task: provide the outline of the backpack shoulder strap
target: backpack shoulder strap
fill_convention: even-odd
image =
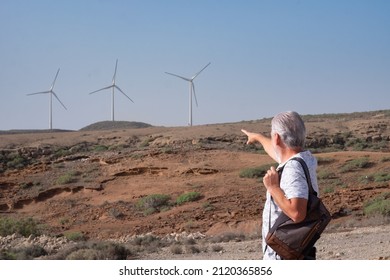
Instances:
[[[290,159],[293,160],[295,160],[299,162],[301,165],[304,171],[307,181],[309,189],[309,192],[313,193],[316,197],[317,196],[317,192],[313,189],[312,184],[312,183],[309,170],[308,169],[306,162],[301,158],[299,157],[294,157]]]

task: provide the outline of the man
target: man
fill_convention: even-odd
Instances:
[[[263,178],[263,183],[267,190],[265,205],[263,211],[262,236],[263,259],[267,260],[272,259],[281,259],[265,242],[265,238],[270,228],[278,217],[283,212],[295,222],[300,222],[305,218],[309,191],[307,182],[304,171],[300,163],[294,160],[288,160],[294,157],[301,157],[307,164],[312,180],[313,189],[318,193],[317,177],[316,174],[317,162],[314,156],[310,152],[304,150],[306,131],[304,123],[298,113],[290,111],[276,115],[272,120],[271,139],[261,134],[249,132],[243,129],[242,132],[247,135],[248,139],[247,144],[251,144],[259,142],[270,157],[274,159],[279,165],[276,169],[272,166]],[[283,176],[279,179],[278,170],[283,167]],[[315,258],[315,250],[312,257]]]

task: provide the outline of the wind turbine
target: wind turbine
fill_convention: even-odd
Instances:
[[[172,73],[166,72],[165,73],[170,75],[175,76],[189,82],[189,121],[188,125],[191,126],[192,126],[192,93],[194,94],[195,102],[196,102],[196,106],[198,106],[197,100],[195,92],[194,79],[207,67],[212,63],[210,62],[205,66],[198,72],[193,76],[190,78],[183,77]]]
[[[60,70],[60,68],[58,69],[53,82],[49,90],[48,91],[44,91],[28,94],[27,95],[45,94],[49,93],[50,94],[49,113],[49,127],[51,131],[52,129],[52,97],[54,96],[65,109],[66,111],[67,109],[63,103],[60,100],[56,94],[53,90],[56,80]]]
[[[112,88],[112,101],[111,116],[113,122],[114,120],[114,92],[115,88],[118,90],[126,97],[132,102],[134,103],[134,101],[127,95],[116,85],[115,81],[117,69],[118,59],[117,59],[114,73],[111,85],[100,89],[92,92],[88,94],[92,94],[103,90]]]

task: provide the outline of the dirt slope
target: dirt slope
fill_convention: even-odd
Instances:
[[[226,232],[235,232],[257,237],[260,233],[261,213],[265,198],[265,190],[258,178],[240,178],[240,171],[250,168],[274,164],[259,148],[245,145],[246,138],[240,133],[240,128],[267,133],[270,128],[270,119],[256,121],[202,126],[169,128],[159,127],[114,130],[0,135],[0,210],[2,216],[33,217],[43,222],[52,233],[79,232],[89,237],[102,239],[151,232],[160,236],[174,232],[199,232],[209,235],[216,235]],[[389,179],[385,176],[390,173],[389,126],[390,114],[386,111],[365,113],[323,116],[305,116],[308,132],[308,146],[316,155],[319,160],[319,174],[320,190],[324,201],[333,215],[332,227],[336,230],[348,223],[359,224],[364,220],[363,207],[365,203],[379,195],[389,193]],[[140,207],[140,199],[157,194],[168,195],[170,199],[167,204],[152,209]],[[174,204],[178,196],[194,191],[201,195],[198,200],[178,205]]]

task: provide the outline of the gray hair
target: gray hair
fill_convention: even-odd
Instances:
[[[279,134],[284,144],[290,148],[294,149],[295,148],[303,148],[305,144],[306,133],[306,129],[303,121],[299,114],[293,111],[286,112],[280,113],[273,118],[271,123],[272,125],[272,132]]]

